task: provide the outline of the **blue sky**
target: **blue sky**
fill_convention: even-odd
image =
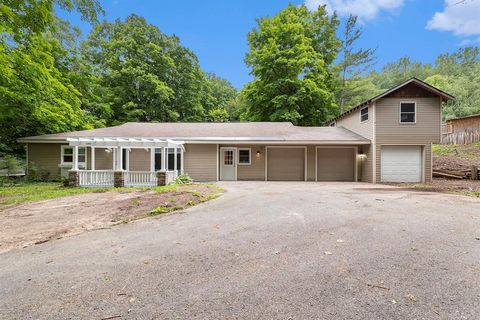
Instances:
[[[251,79],[248,69],[244,62],[244,56],[248,49],[246,38],[247,34],[256,25],[255,18],[273,15],[287,6],[289,2],[296,4],[306,3],[309,8],[313,8],[320,4],[326,4],[329,10],[338,12],[343,21],[349,13],[359,15],[363,29],[363,37],[358,45],[369,48],[377,48],[377,70],[385,64],[404,56],[423,62],[433,62],[436,56],[441,53],[454,51],[461,46],[479,44],[480,37],[480,0],[468,0],[464,3],[457,4],[460,0],[310,0],[301,1],[267,0],[231,0],[215,1],[211,0],[155,1],[114,0],[101,2],[106,12],[105,20],[112,21],[118,18],[123,19],[132,13],[145,17],[148,22],[159,27],[162,32],[179,36],[183,45],[193,50],[199,58],[201,66],[206,72],[213,72],[230,81],[235,87],[240,88]],[[79,19],[78,15],[61,13],[61,17],[80,27],[86,35],[91,27]]]

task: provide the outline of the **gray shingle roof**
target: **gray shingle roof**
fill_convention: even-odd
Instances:
[[[353,132],[341,127],[337,128],[333,127],[303,127],[295,126],[288,122],[239,122],[237,123],[127,123],[118,126],[88,130],[28,137],[19,139],[19,142],[62,141],[67,138],[92,137],[115,138],[159,138],[182,139],[186,141],[232,140],[238,141],[333,141],[359,143],[369,143],[369,140]]]

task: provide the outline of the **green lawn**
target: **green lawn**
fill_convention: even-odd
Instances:
[[[97,192],[105,192],[111,190],[115,190],[115,188],[68,188],[57,182],[40,182],[36,183],[23,183],[0,187],[0,208],[3,206],[20,204],[24,202],[44,200],[79,194]]]

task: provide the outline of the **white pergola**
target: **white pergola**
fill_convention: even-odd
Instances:
[[[113,158],[112,169],[115,171],[121,171],[123,167],[123,163],[122,150],[127,150],[125,162],[126,161],[127,170],[129,166],[129,153],[132,148],[139,148],[147,150],[150,150],[150,171],[155,172],[155,149],[162,149],[161,156],[161,171],[167,171],[166,164],[166,156],[169,148],[174,148],[174,171],[177,171],[177,150],[180,150],[182,164],[181,169],[183,172],[183,163],[184,141],[176,141],[168,139],[146,138],[82,138],[67,138],[69,145],[73,147],[73,161],[72,170],[78,170],[78,147],[91,147],[91,170],[95,170],[95,148],[103,148],[112,150],[113,154]]]

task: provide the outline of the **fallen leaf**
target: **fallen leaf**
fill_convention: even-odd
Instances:
[[[416,302],[417,301],[416,297],[412,294],[409,293],[405,295],[405,298],[413,302]]]

